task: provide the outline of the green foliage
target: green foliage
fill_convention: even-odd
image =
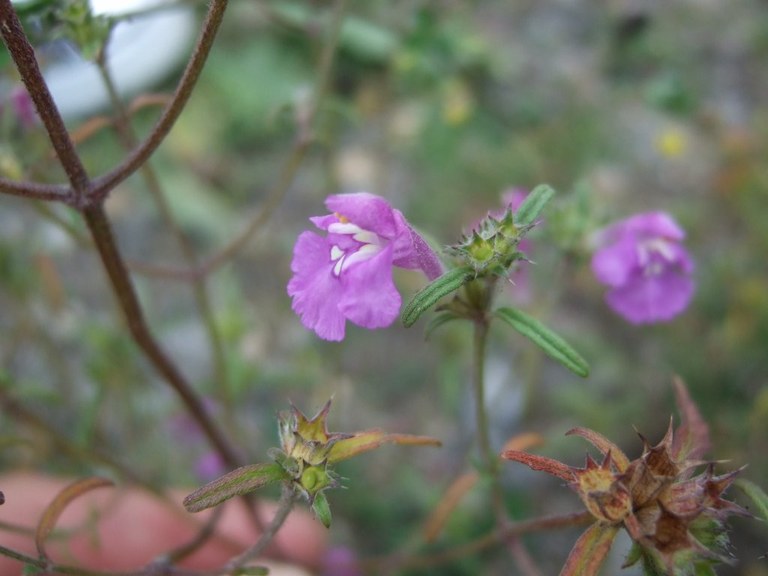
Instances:
[[[758,513],[759,517],[768,522],[768,496],[762,488],[753,482],[742,478],[737,480],[734,484],[741,489],[750,500]]]
[[[515,213],[515,223],[519,226],[528,226],[534,224],[539,215],[550,200],[551,200],[555,193],[554,189],[546,185],[539,185],[530,192]]]
[[[468,267],[464,266],[451,269],[418,292],[413,298],[404,308],[401,314],[401,319],[405,327],[410,327],[417,321],[419,317],[441,299],[446,296],[456,291],[474,277],[474,272]]]
[[[282,467],[277,464],[255,464],[241,467],[228,473],[214,481],[205,485],[188,495],[184,500],[184,506],[190,512],[198,512],[218,505],[236,496],[244,495],[274,483],[284,481],[288,478]]]
[[[560,336],[539,321],[518,309],[507,307],[496,310],[495,315],[532,341],[548,355],[579,376],[586,378],[589,374],[589,365],[578,352]]]
[[[314,498],[311,506],[312,510],[316,517],[326,528],[330,528],[332,516],[329,504],[325,493],[319,492]]]
[[[53,36],[70,40],[79,50],[84,59],[92,61],[97,59],[109,37],[114,23],[113,19],[102,15],[94,15],[89,0],[64,0],[55,4],[46,16],[46,23],[53,31]]]

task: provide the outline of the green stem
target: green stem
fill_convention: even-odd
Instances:
[[[483,471],[490,475],[492,479],[498,477],[498,461],[491,447],[489,425],[485,399],[485,359],[487,339],[489,326],[487,318],[483,317],[474,320],[473,347],[473,359],[472,382],[474,394],[477,434],[477,440],[481,458]]]
[[[495,514],[497,527],[520,571],[527,576],[540,576],[539,570],[517,536],[508,534],[509,520],[507,516],[500,474],[500,462],[491,445],[488,415],[486,410],[485,387],[485,361],[489,323],[486,309],[491,302],[492,286],[485,286],[483,313],[478,313],[474,320],[473,349],[473,365],[472,380],[475,399],[477,438],[483,470],[490,478],[491,490],[491,504]]]
[[[150,158],[168,134],[184,108],[197,82],[214,42],[228,4],[228,0],[211,0],[198,42],[170,102],[145,140],[133,150],[121,164],[106,174],[94,180],[90,193],[93,200],[97,201],[106,197],[112,189],[132,174]]]

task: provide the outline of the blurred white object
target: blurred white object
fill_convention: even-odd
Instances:
[[[161,8],[168,1],[158,0],[90,0],[94,14],[117,15],[137,13],[135,17],[121,21],[113,29],[107,49],[107,65],[119,94],[124,97],[131,97],[159,83],[189,54],[196,27],[196,19],[191,6],[176,4]],[[96,65],[81,58],[70,45],[59,43],[55,54],[51,55],[51,65],[44,68],[44,75],[61,113],[67,119],[80,118],[108,108],[109,98]]]

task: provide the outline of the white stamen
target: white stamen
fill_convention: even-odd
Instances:
[[[653,255],[657,255],[667,262],[672,262],[674,259],[672,244],[663,238],[652,238],[638,244],[638,257],[640,265],[644,268],[643,272],[645,276],[654,276],[660,274],[664,269],[664,263],[653,259]]]
[[[351,248],[347,251],[343,250],[339,245],[332,245],[330,255],[331,260],[334,264],[332,269],[334,276],[339,277],[345,269],[356,263],[368,260],[383,249],[384,243],[380,237],[374,232],[362,229],[358,225],[347,222],[337,222],[328,226],[328,232],[335,234],[342,234],[350,236],[356,241],[363,244],[356,249]]]
[[[348,222],[337,222],[329,225],[328,228],[328,232],[338,234],[342,234],[353,235],[362,232],[367,232],[355,224]]]
[[[380,244],[380,239],[376,233],[365,230],[361,230],[360,232],[353,235],[353,239],[360,242],[364,244]]]

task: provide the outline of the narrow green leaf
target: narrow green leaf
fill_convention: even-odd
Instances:
[[[532,224],[536,219],[546,204],[552,197],[555,193],[554,189],[547,185],[539,185],[531,191],[515,213],[514,218],[515,225],[524,226]]]
[[[758,513],[758,516],[768,521],[768,495],[759,486],[748,480],[744,479],[737,479],[734,484],[743,491],[746,496],[751,500]]]
[[[320,492],[315,495],[312,505],[312,510],[316,517],[326,528],[330,527],[332,518],[329,504],[323,492]]]
[[[409,304],[405,307],[401,315],[401,320],[406,327],[412,326],[421,315],[439,300],[443,297],[457,290],[463,285],[474,277],[474,271],[469,267],[459,267],[450,270],[429,284],[416,294]]]
[[[579,376],[586,377],[589,373],[589,366],[582,356],[577,352],[561,337],[536,319],[515,308],[503,307],[494,312],[497,317],[506,322],[520,333],[528,338],[541,348],[545,353]]]
[[[184,507],[190,512],[198,512],[217,505],[233,497],[246,494],[269,484],[288,479],[286,473],[277,463],[248,465],[238,468],[207,484],[196,490],[185,498],[183,502]]]
[[[616,526],[594,523],[581,535],[570,552],[565,564],[561,571],[559,576],[597,576],[616,535],[620,529]]]

